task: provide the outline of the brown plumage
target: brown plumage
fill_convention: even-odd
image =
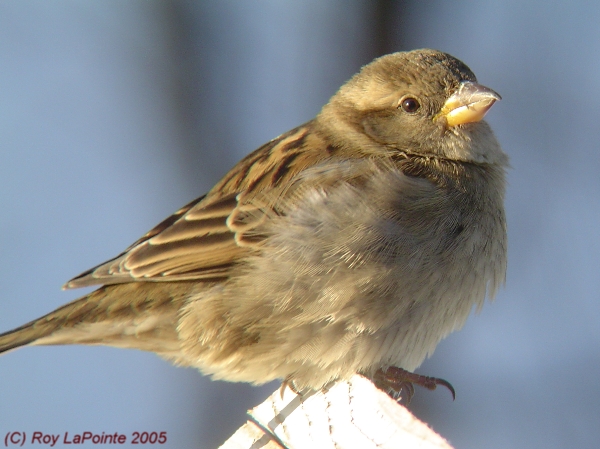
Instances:
[[[27,344],[98,344],[152,351],[181,365],[193,366],[217,378],[262,383],[278,378],[292,382],[299,388],[318,388],[357,372],[370,376],[392,365],[413,371],[448,333],[461,327],[473,306],[481,306],[487,294],[492,297],[505,278],[506,234],[503,208],[505,156],[486,122],[480,121],[499,95],[477,83],[470,69],[452,56],[429,49],[383,56],[367,66],[340,89],[315,119],[278,137],[244,158],[207,194],[176,212],[115,258],[83,273],[66,284],[65,288],[100,285],[100,289],[0,337],[0,353]]]

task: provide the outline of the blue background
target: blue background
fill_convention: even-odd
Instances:
[[[596,448],[600,439],[600,124],[600,3],[560,0],[552,2],[515,0],[447,2],[291,1],[238,2],[70,1],[3,0],[0,4],[0,326],[2,332],[39,316],[85,292],[59,290],[62,283],[84,270],[115,255],[166,216],[204,192],[241,157],[273,137],[313,117],[338,87],[363,65],[384,52],[432,46],[465,60],[482,82],[504,96],[487,117],[511,159],[507,205],[510,245],[508,281],[496,300],[470,319],[464,329],[444,340],[419,372],[449,379],[458,391],[455,403],[443,389],[430,393],[419,389],[411,409],[458,448]],[[173,367],[152,354],[107,348],[72,347],[26,348],[0,357],[0,437],[11,431],[41,431],[49,433],[168,431],[168,447],[216,448],[243,422],[245,410],[263,400],[277,385],[260,388],[211,381],[194,370]]]

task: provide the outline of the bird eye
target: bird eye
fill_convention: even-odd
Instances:
[[[400,105],[403,110],[408,113],[414,113],[420,108],[420,104],[418,100],[412,97],[407,97],[403,99],[402,98]]]

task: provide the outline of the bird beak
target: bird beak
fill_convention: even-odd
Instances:
[[[445,103],[440,111],[433,119],[437,120],[444,116],[448,127],[475,122],[482,120],[495,101],[502,99],[500,95],[491,89],[471,81],[462,81],[458,89]]]

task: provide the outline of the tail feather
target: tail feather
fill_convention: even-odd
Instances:
[[[34,321],[4,333],[0,335],[0,354],[4,353],[17,348],[31,344],[38,338],[39,330],[33,330],[36,321]]]
[[[65,305],[46,315],[0,335],[0,354],[22,346],[33,344],[38,340],[53,334],[62,328],[67,323],[67,319],[70,318],[71,322],[75,322],[77,318],[92,310],[96,306],[93,302],[87,300],[93,295],[90,294]]]
[[[177,358],[180,346],[177,332],[178,314],[182,302],[192,286],[186,282],[171,283],[134,283],[106,286],[61,307],[46,315],[8,332],[0,334],[0,354],[27,345],[57,345],[70,344],[103,345],[125,348],[133,348],[154,352],[169,358]]]

